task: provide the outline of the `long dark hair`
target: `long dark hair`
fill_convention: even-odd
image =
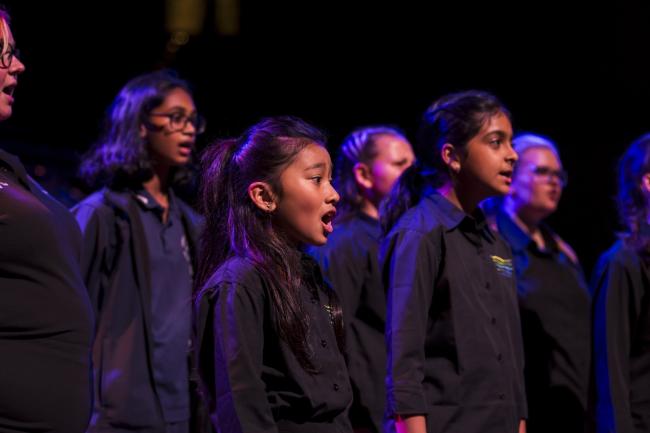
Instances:
[[[120,91],[108,109],[105,118],[102,136],[83,157],[79,171],[81,176],[89,186],[94,187],[107,185],[114,188],[137,187],[153,177],[152,165],[146,142],[141,136],[141,125],[150,126],[149,115],[151,111],[163,103],[168,94],[175,89],[180,88],[192,95],[189,84],[177,76],[175,72],[168,70],[161,70],[136,77],[129,81]],[[174,167],[172,175],[172,185],[188,181],[190,167]]]
[[[625,230],[623,238],[628,244],[638,251],[646,255],[650,254],[650,233],[646,233],[648,214],[648,201],[641,187],[643,175],[650,173],[650,134],[645,134],[633,142],[621,157],[618,164],[618,184],[617,205],[620,218]]]
[[[334,185],[341,198],[337,206],[337,221],[343,221],[360,211],[363,203],[363,199],[354,174],[354,166],[358,163],[370,164],[378,153],[375,142],[382,136],[394,136],[407,141],[403,133],[396,129],[388,126],[380,125],[359,128],[350,133],[342,142],[337,160]]]
[[[385,201],[380,212],[383,231],[387,233],[402,215],[420,200],[426,186],[439,187],[449,180],[449,171],[441,157],[441,151],[444,144],[449,142],[463,153],[469,141],[477,134],[488,119],[501,112],[510,118],[509,112],[494,95],[482,91],[470,90],[446,95],[435,101],[425,112],[421,121],[415,148],[417,162],[403,172]]]
[[[289,346],[304,369],[310,372],[316,372],[306,337],[309,330],[309,320],[301,300],[304,266],[301,253],[274,224],[269,214],[262,211],[250,200],[247,191],[249,185],[255,181],[267,182],[281,201],[282,194],[280,178],[282,172],[304,148],[313,143],[325,146],[325,137],[318,129],[295,117],[276,117],[265,119],[252,127],[240,138],[222,141],[207,149],[202,159],[203,169],[201,192],[201,207],[206,220],[201,242],[201,251],[196,282],[199,299],[215,289],[205,285],[214,272],[228,259],[233,256],[243,257],[253,263],[268,286],[274,320],[278,334]],[[341,310],[334,292],[325,285],[321,284],[317,287],[328,295],[339,347],[343,351],[343,331]]]

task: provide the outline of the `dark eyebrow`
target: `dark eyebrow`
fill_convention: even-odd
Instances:
[[[321,168],[325,168],[326,164],[324,162],[320,162],[315,164],[314,164],[304,169],[306,170],[304,171],[308,171],[314,169]]]
[[[487,132],[486,136],[493,135],[491,134],[496,134],[500,136],[500,137],[504,137],[504,138],[508,136],[506,132],[501,130],[495,130]]]
[[[178,111],[187,112],[186,108],[182,106],[174,106],[168,109],[171,111]],[[196,108],[189,113],[192,113],[197,112]]]

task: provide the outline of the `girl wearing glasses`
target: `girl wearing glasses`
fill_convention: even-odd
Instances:
[[[199,222],[196,214],[174,194],[174,189],[188,174],[186,167],[190,161],[197,134],[203,132],[204,125],[197,113],[188,84],[169,72],[163,71],[139,76],[126,84],[108,110],[104,135],[83,159],[80,171],[86,180],[104,185],[102,189],[88,197],[73,209],[84,235],[83,271],[97,319],[96,336],[93,351],[95,393],[93,415],[89,431],[190,432],[192,397],[189,366],[191,324],[191,303],[196,240]]]
[[[650,134],[646,134],[631,144],[620,159],[618,167],[618,186],[617,203],[623,229],[619,240],[602,255],[595,269],[592,281],[594,304],[593,334],[594,338],[594,363],[597,393],[596,406],[597,432],[633,433],[650,431],[650,329]]]
[[[51,197],[29,176],[18,158],[0,150],[0,334],[0,430],[7,432],[45,431],[55,433],[83,433],[90,417],[90,352],[93,328],[92,313],[79,265],[82,249],[82,236],[75,221],[66,208]],[[7,13],[0,8],[0,122],[11,117],[18,76],[26,69],[17,56]]]
[[[504,199],[490,203],[494,221],[499,232],[512,248],[525,352],[525,375],[529,414],[527,425],[528,433],[559,432],[584,432],[590,367],[590,297],[583,271],[573,250],[543,221],[555,212],[567,180],[556,146],[550,140],[537,135],[525,134],[514,138],[513,145],[520,157],[513,175],[512,190]]]

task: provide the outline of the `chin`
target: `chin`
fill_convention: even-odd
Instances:
[[[12,109],[8,107],[4,107],[0,108],[0,121],[4,121],[10,118],[12,114]]]
[[[310,239],[308,243],[311,245],[318,246],[322,246],[326,244],[327,242],[327,238],[323,236],[323,237],[312,239]]]
[[[492,192],[491,196],[503,196],[509,194],[511,189],[511,186],[507,185],[498,185],[495,187],[491,188]]]

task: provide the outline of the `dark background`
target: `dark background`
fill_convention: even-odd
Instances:
[[[450,91],[478,88],[494,92],[511,109],[515,130],[540,133],[556,140],[571,178],[558,211],[550,223],[576,249],[589,273],[598,255],[612,243],[618,225],[613,202],[615,161],[632,140],[650,129],[650,49],[650,6],[639,3],[582,7],[545,1],[531,2],[519,8],[488,3],[450,2],[397,3],[317,1],[288,2],[240,0],[239,31],[227,37],[215,23],[215,4],[207,0],[201,30],[176,52],[169,51],[170,28],[166,21],[166,10],[174,1],[123,0],[77,2],[3,1],[12,14],[12,28],[27,70],[19,79],[13,118],[0,125],[3,147],[21,156],[40,181],[69,205],[83,194],[74,179],[78,158],[97,137],[104,110],[124,83],[133,76],[162,66],[173,67],[195,86],[197,104],[208,120],[208,130],[199,143],[200,148],[216,137],[236,135],[263,115],[296,114],[328,131],[331,151],[354,126],[383,123],[400,125],[412,138],[422,111],[436,98]]]

